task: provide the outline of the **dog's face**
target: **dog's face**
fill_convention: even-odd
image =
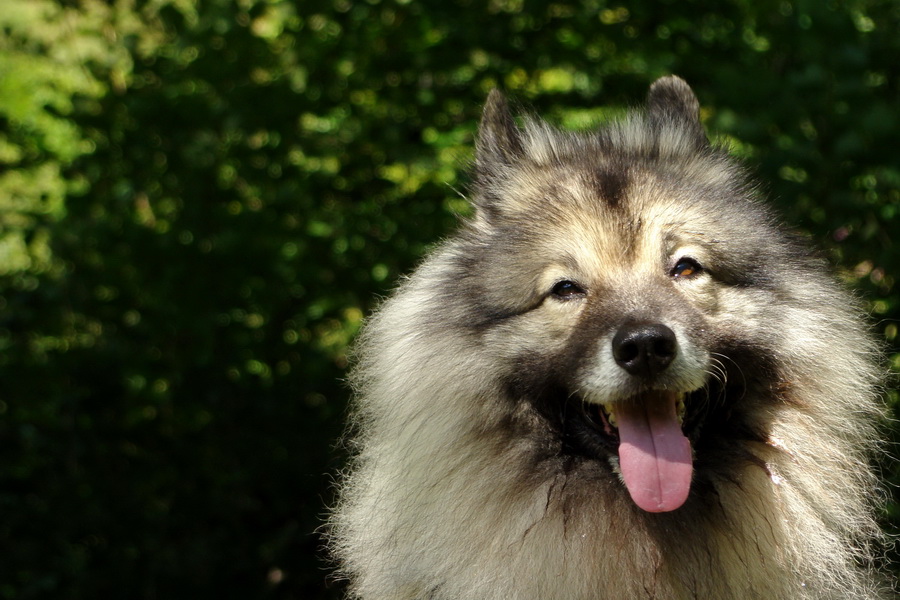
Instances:
[[[507,150],[490,172],[474,237],[480,238],[477,264],[470,265],[480,276],[466,285],[486,341],[504,361],[512,397],[527,398],[546,418],[567,451],[602,463],[620,474],[635,504],[650,512],[671,511],[686,502],[694,475],[695,457],[701,467],[709,463],[699,450],[719,458],[733,454],[741,439],[764,440],[767,434],[754,415],[754,390],[777,388],[778,375],[769,368],[766,358],[778,344],[769,308],[778,301],[777,289],[789,250],[774,243],[769,217],[752,199],[738,172],[722,168],[720,155],[683,147],[698,143],[695,138],[673,140],[672,152],[693,150],[663,164],[641,157],[605,155],[603,139],[557,148],[535,136],[516,140],[517,131],[508,123],[503,137]],[[715,432],[702,431],[709,422],[715,421]]]

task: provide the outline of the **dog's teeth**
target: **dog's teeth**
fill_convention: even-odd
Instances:
[[[676,405],[676,413],[678,418],[679,424],[683,424],[686,411],[686,407],[683,395],[680,395],[677,400]]]
[[[601,403],[602,409],[605,415],[607,423],[611,426],[617,428],[618,426],[617,419],[617,415],[615,407],[615,403],[610,402],[606,403]],[[686,411],[686,406],[684,398],[684,395],[680,395],[676,402],[676,414],[680,425],[683,424]]]
[[[606,414],[608,423],[613,427],[617,427],[617,422],[616,415],[613,403],[603,403],[602,406]]]

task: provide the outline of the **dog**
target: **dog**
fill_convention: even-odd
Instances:
[[[858,302],[830,275],[828,265],[766,205],[747,171],[704,133],[696,96],[684,80],[671,75],[652,83],[644,107],[588,132],[563,132],[532,116],[517,124],[501,91],[490,93],[477,136],[471,196],[473,214],[413,272],[367,322],[356,345],[356,364],[351,375],[355,401],[349,439],[354,456],[330,520],[330,546],[353,598],[386,600],[809,599],[891,598],[892,581],[878,567],[883,538],[873,516],[881,496],[869,462],[878,450],[882,364]]]

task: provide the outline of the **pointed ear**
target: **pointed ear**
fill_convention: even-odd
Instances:
[[[657,124],[674,123],[691,133],[695,140],[698,148],[709,144],[706,134],[700,121],[699,108],[699,103],[692,89],[684,80],[673,75],[660,78],[651,85],[647,97],[647,107],[651,121]]]
[[[490,93],[484,108],[482,119],[479,126],[476,145],[476,168],[480,174],[485,175],[496,174],[500,167],[513,164],[522,156],[523,150],[520,132],[511,116],[508,104],[504,94],[497,89],[493,89]]]

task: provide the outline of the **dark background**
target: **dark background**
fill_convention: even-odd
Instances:
[[[900,217],[900,3],[895,1],[755,0],[568,1],[494,0],[118,1],[4,0],[0,12],[0,557],[0,599],[65,598],[336,598],[341,585],[329,581],[317,533],[343,458],[336,444],[345,414],[347,347],[367,311],[467,209],[461,195],[481,103],[495,85],[562,126],[580,128],[642,100],[652,79],[675,72],[691,82],[702,102],[705,125],[751,165],[785,217],[827,251],[844,279],[863,294],[896,371],[900,288],[895,284],[900,248],[893,240]],[[900,507],[893,503],[883,517],[887,528],[900,527]],[[897,463],[883,462],[885,483],[900,483]]]

